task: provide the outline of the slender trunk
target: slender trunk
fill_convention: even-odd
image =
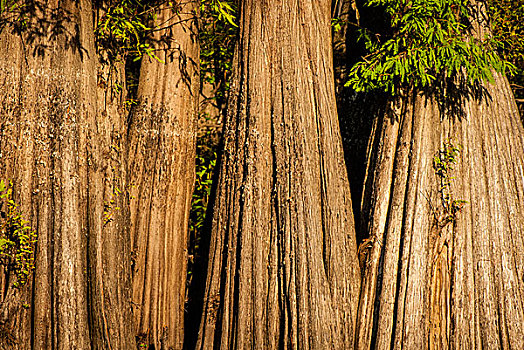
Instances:
[[[90,336],[87,279],[87,246],[89,232],[99,229],[91,226],[95,210],[92,194],[99,190],[98,167],[90,162],[91,152],[96,149],[95,107],[96,83],[91,3],[87,1],[64,1],[60,5],[38,2],[22,10],[28,11],[27,25],[20,33],[12,26],[5,27],[0,36],[0,121],[1,125],[0,144],[0,176],[4,179],[13,179],[16,201],[21,209],[23,216],[37,232],[36,267],[31,290],[13,290],[11,284],[2,286],[1,321],[2,333],[10,333],[13,349],[90,349]],[[4,338],[0,338],[1,347],[10,348]],[[14,292],[16,298],[5,298]],[[27,310],[22,307],[24,303],[30,304]]]
[[[332,64],[329,1],[283,1],[278,5],[263,1],[245,0],[241,2],[240,39],[236,55],[224,136],[225,144],[214,211],[205,302],[197,349],[222,348],[292,348],[335,349],[350,348],[354,340],[354,328],[360,280],[350,196],[335,105]]]
[[[136,349],[131,304],[131,272],[130,268],[131,254],[125,179],[125,164],[124,157],[126,132],[125,127],[126,111],[124,107],[125,92],[125,69],[122,57],[111,61],[103,47],[99,47],[98,51],[97,87],[97,144],[99,148],[93,153],[91,161],[99,167],[101,179],[99,179],[100,189],[94,193],[98,211],[93,217],[99,230],[91,230],[89,242],[89,287],[93,349]],[[105,12],[107,4],[102,2],[96,10],[95,21]]]
[[[194,182],[195,126],[199,97],[199,54],[195,21],[198,1],[175,1],[172,8],[164,4],[157,12],[157,23],[162,29],[156,30],[152,39],[155,53],[162,62],[144,56],[141,69],[138,92],[138,104],[133,111],[129,128],[128,165],[128,181],[131,197],[131,231],[134,257],[133,278],[133,299],[136,306],[135,317],[138,327],[139,345],[152,345],[158,349],[182,349],[187,255],[187,233],[189,212]]]
[[[484,84],[485,94],[481,100],[472,97],[458,96],[448,89],[448,97],[456,99],[444,101],[436,94],[424,95],[416,93],[390,103],[388,111],[375,120],[370,145],[369,165],[365,184],[363,209],[370,233],[369,250],[361,295],[357,328],[358,349],[447,349],[451,348],[498,349],[524,349],[524,283],[522,277],[524,273],[524,131],[512,93],[506,78],[496,73],[494,84]],[[456,159],[446,158],[446,153],[456,153]],[[445,172],[437,160],[448,167]]]

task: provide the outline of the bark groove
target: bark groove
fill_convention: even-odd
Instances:
[[[213,218],[205,303],[197,347],[203,349],[283,348],[288,349],[308,348],[319,349],[352,347],[360,280],[350,196],[335,106],[330,29],[330,3],[326,1],[284,1],[277,5],[264,1],[245,0],[241,2],[240,37],[235,57],[234,70],[224,134],[225,142]]]
[[[494,84],[484,84],[487,94],[481,101],[472,98],[460,101],[460,110],[445,109],[436,97],[417,94],[390,104],[388,112],[376,119],[372,135],[363,209],[370,234],[371,247],[366,263],[357,324],[357,348],[362,349],[428,348],[433,349],[466,348],[519,349],[523,347],[524,313],[523,253],[524,221],[524,132],[513,96],[505,77],[496,74]],[[467,200],[454,220],[445,220],[449,213],[440,193],[442,186],[433,165],[435,154],[451,141],[462,148],[451,175],[450,200]]]
[[[157,14],[157,23],[162,29],[156,31],[152,39],[152,44],[160,61],[144,57],[141,68],[138,92],[138,104],[132,112],[128,135],[128,170],[127,175],[129,184],[132,246],[134,259],[133,274],[133,301],[136,307],[134,311],[139,344],[150,345],[157,349],[181,349],[183,344],[183,321],[185,296],[189,210],[194,186],[195,130],[199,96],[199,52],[196,34],[196,21],[197,1],[183,1],[161,6]]]

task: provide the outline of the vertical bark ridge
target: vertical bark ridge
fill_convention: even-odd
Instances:
[[[128,152],[129,160],[127,172],[128,183],[130,187],[130,211],[133,254],[135,258],[133,270],[133,300],[136,307],[134,311],[139,343],[159,349],[180,349],[183,344],[183,317],[184,311],[187,255],[187,231],[190,205],[194,182],[195,126],[198,103],[198,46],[196,40],[196,21],[197,1],[176,1],[171,5],[165,4],[159,7],[156,19],[161,28],[155,31],[151,40],[152,47],[156,48],[155,55],[163,62],[147,57],[143,57],[138,90],[138,104],[132,112],[128,135]]]
[[[35,249],[36,267],[31,294],[24,292],[10,304],[4,299],[2,303],[2,316],[21,322],[9,329],[17,339],[12,348],[19,349],[42,348],[49,349],[87,349],[91,345],[88,313],[87,282],[87,236],[91,233],[87,218],[97,211],[88,195],[98,187],[97,166],[90,163],[91,151],[96,148],[95,107],[94,97],[96,93],[94,50],[91,3],[66,1],[59,6],[55,3],[35,2],[26,27],[20,36],[11,26],[0,33],[0,69],[5,84],[2,84],[1,119],[2,126],[1,145],[1,175],[3,179],[12,179],[15,187],[15,195],[24,216],[37,231],[39,240]],[[13,306],[17,317],[3,313]],[[23,302],[30,305],[29,311],[22,308]],[[2,338],[0,344],[9,348]],[[4,326],[7,319],[1,319]]]
[[[104,47],[98,47],[97,86],[97,103],[96,136],[99,141],[99,147],[93,151],[91,160],[100,170],[100,188],[94,190],[91,194],[98,210],[90,219],[92,225],[98,228],[90,237],[88,242],[89,256],[89,293],[91,309],[92,339],[92,347],[96,349],[130,349],[136,347],[131,306],[131,271],[130,267],[131,253],[127,204],[126,200],[125,151],[126,121],[127,113],[124,107],[124,100],[126,95],[125,80],[125,69],[122,57],[111,60]],[[109,6],[106,2],[101,2],[95,13],[95,21],[98,22]]]
[[[516,349],[522,347],[522,337],[518,337],[524,326],[522,253],[524,228],[523,215],[523,128],[505,77],[496,74],[494,84],[484,84],[490,97],[482,100],[468,99],[462,101],[463,115],[440,115],[439,101],[436,97],[416,95],[413,100],[407,99],[401,102],[407,105],[403,121],[395,121],[397,128],[374,129],[382,141],[373,151],[375,166],[368,178],[364,205],[369,207],[368,225],[373,243],[366,265],[357,328],[358,349],[419,348],[444,349],[462,347]],[[462,148],[451,175],[451,201],[460,199],[468,201],[450,223],[445,221],[446,214],[439,192],[440,184],[433,168],[433,156],[449,142]],[[396,157],[382,151],[390,146],[396,149]],[[386,115],[379,118],[378,125],[386,123]],[[399,139],[395,148],[391,139]]]
[[[247,0],[241,4],[241,31],[225,128],[225,144],[214,211],[205,303],[197,348],[342,348],[351,346],[359,286],[353,220],[336,114],[332,107],[334,103],[329,34],[329,3],[323,2],[288,1],[276,6],[263,2]]]

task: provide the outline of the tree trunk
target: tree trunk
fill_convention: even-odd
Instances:
[[[335,105],[333,81],[329,1],[283,1],[279,5],[257,0],[243,0],[241,4],[240,37],[236,55],[224,136],[225,147],[221,165],[213,221],[205,302],[197,348],[273,349],[282,348],[342,349],[352,347],[360,280],[350,196]]]
[[[190,206],[194,183],[195,125],[199,99],[199,51],[197,42],[196,21],[197,1],[177,1],[172,7],[162,6],[157,12],[157,23],[162,29],[156,30],[152,39],[155,53],[162,62],[145,56],[142,63],[138,91],[138,104],[133,111],[129,128],[128,175],[131,198],[131,228],[134,260],[133,277],[133,297],[140,345],[153,346],[157,349],[182,349],[187,255],[187,235]]]
[[[390,103],[388,110],[374,121],[364,196],[364,211],[370,235],[369,249],[361,295],[357,328],[358,349],[446,349],[453,348],[496,349],[524,349],[524,327],[524,132],[512,93],[505,77],[496,73],[494,84],[484,84],[486,94],[481,100],[471,97],[458,97],[451,106],[433,94],[424,96],[416,92],[405,98]],[[451,152],[454,145],[461,148],[455,162],[446,160],[444,151]],[[444,159],[449,171],[443,171],[435,161]],[[448,96],[457,97],[449,89]]]
[[[100,171],[100,190],[95,192],[98,213],[92,218],[101,229],[91,231],[89,240],[90,296],[93,348],[98,349],[135,349],[136,345],[131,305],[131,245],[130,241],[125,179],[125,162],[124,158],[126,129],[126,111],[124,107],[124,101],[126,94],[124,57],[111,61],[103,47],[98,47],[97,92],[97,144],[100,148],[93,152],[91,161],[97,165]],[[97,22],[107,9],[108,3],[101,2],[95,13]]]
[[[16,200],[23,216],[37,232],[36,265],[32,289],[13,290],[12,284],[2,285],[1,324],[3,334],[10,334],[10,345],[3,336],[0,340],[1,348],[28,349],[90,349],[89,307],[88,303],[87,246],[91,233],[102,227],[94,227],[97,213],[94,196],[101,186],[98,165],[91,162],[92,152],[97,149],[95,134],[96,83],[91,3],[87,1],[68,1],[50,4],[37,1],[33,6],[22,8],[28,15],[27,24],[20,35],[14,27],[21,22],[6,26],[0,35],[0,121],[1,125],[0,144],[0,176],[4,179],[13,179]],[[22,303],[30,304],[28,309],[23,308]]]

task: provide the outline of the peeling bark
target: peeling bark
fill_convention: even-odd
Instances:
[[[183,344],[183,326],[187,257],[187,235],[190,206],[194,183],[195,127],[199,98],[199,55],[195,18],[198,7],[198,1],[175,1],[172,7],[162,6],[157,12],[157,23],[162,29],[155,31],[152,43],[156,54],[163,63],[145,56],[142,63],[138,91],[138,104],[132,113],[129,127],[128,166],[127,174],[130,194],[131,231],[134,260],[133,275],[133,300],[136,307],[134,311],[139,344],[161,349],[181,349]]]
[[[354,328],[360,280],[350,195],[335,107],[333,80],[330,23],[330,1],[284,1],[277,4],[265,1],[245,0],[241,2],[240,37],[235,58],[224,136],[224,149],[213,216],[207,283],[204,308],[197,345],[198,349],[290,348],[335,349],[350,348],[354,341]]]

